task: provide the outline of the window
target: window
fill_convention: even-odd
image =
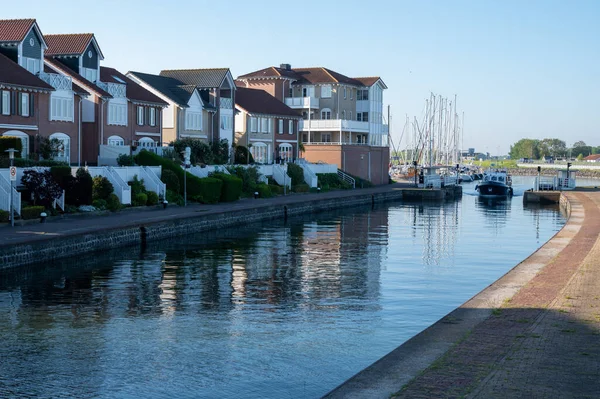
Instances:
[[[1,109],[2,115],[10,115],[11,111],[11,106],[10,102],[11,96],[10,97],[11,92],[7,91],[2,91],[1,103],[2,111]]]
[[[357,118],[356,120],[358,121],[362,121],[362,113],[358,112],[357,113]]]
[[[321,111],[321,119],[326,120],[332,119],[331,118],[331,110],[327,108],[326,108]]]
[[[321,88],[321,98],[331,98],[332,94],[332,89],[331,85],[323,85]]]
[[[194,112],[187,110],[186,109],[185,116],[185,130],[194,130],[201,131],[202,129],[202,113],[200,112]]]
[[[142,126],[144,125],[144,114],[145,108],[142,106],[138,106],[137,109],[137,125]]]
[[[256,117],[251,117],[250,120],[250,130],[253,134],[254,133],[258,132],[258,118]]]
[[[50,120],[65,121],[73,121],[73,99],[71,98],[58,97],[54,95],[51,95],[51,99]]]
[[[352,112],[353,111],[349,111],[349,118],[347,119],[352,120],[353,117]]]
[[[156,126],[156,108],[149,108],[149,116],[150,122],[149,120],[150,126]]]
[[[279,119],[278,124],[278,132],[279,134],[283,134],[284,132],[284,121],[283,119]]]
[[[116,125],[127,126],[127,104],[117,103],[111,103],[109,100],[108,115],[108,124],[112,125]]]
[[[279,145],[279,157],[282,161],[287,162],[292,161],[293,157],[293,148],[291,144],[287,143],[284,143]]]
[[[272,132],[272,128],[270,125],[270,120],[267,118],[261,118],[261,133],[268,133]]]
[[[40,70],[39,66],[40,64],[39,60],[30,58],[26,58],[26,68],[29,72],[33,74],[37,74]]]
[[[145,138],[141,138],[138,142],[138,146],[144,148],[155,147],[156,145],[155,141],[150,138],[144,137]]]
[[[269,156],[270,156],[270,147],[264,143],[258,142],[257,143],[253,143],[252,148],[251,146],[250,151],[256,163],[266,164],[270,162]]]
[[[369,94],[368,89],[366,90],[357,90],[357,101],[364,100],[368,100],[369,98]]]
[[[346,113],[344,109],[342,112],[342,119],[344,119],[345,121],[346,117]]]
[[[232,117],[227,115],[221,115],[220,118],[220,128],[223,130],[231,130],[232,128]]]
[[[26,117],[30,116],[29,97],[29,93],[20,93],[20,115]]]
[[[70,161],[70,137],[63,133],[55,133],[49,136],[50,139],[57,139],[59,143],[55,156],[55,159],[63,161],[69,163]]]
[[[363,112],[362,115],[362,121],[364,122],[368,122],[369,120],[368,116],[368,112]]]
[[[348,88],[344,87],[343,92],[343,98],[346,99],[347,97],[347,89]]]
[[[322,137],[322,142],[330,143],[331,141],[331,134],[329,133],[322,133],[321,139]]]
[[[314,88],[313,86],[309,86],[307,87],[303,87],[302,90],[302,96],[305,97],[314,97]]]
[[[293,88],[289,88],[289,97],[293,97]]]
[[[290,134],[294,134],[294,121],[292,120],[289,121],[288,133]]]
[[[124,139],[119,136],[110,136],[107,141],[108,145],[111,146],[124,146]]]

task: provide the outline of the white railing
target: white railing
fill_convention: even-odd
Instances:
[[[310,167],[312,171],[316,174],[337,173],[338,170],[337,165],[333,164],[321,163],[310,163]]]
[[[146,189],[156,192],[159,197],[165,199],[166,197],[166,184],[162,182],[158,175],[161,174],[161,166],[153,168],[146,166],[142,166],[141,168],[144,181],[146,185]]]
[[[319,107],[319,99],[314,97],[289,97],[285,99],[285,104],[289,107],[295,109],[301,109],[305,108],[318,109]]]
[[[230,174],[226,167],[221,165],[208,165],[204,167],[194,166],[188,169],[191,174],[200,178],[204,178],[210,176],[208,175],[215,172],[227,174]]]
[[[297,159],[296,164],[300,166],[303,170],[304,178],[305,182],[312,188],[314,188],[318,187],[318,178],[316,174],[311,168],[310,164],[304,160],[302,159]]]
[[[121,98],[126,97],[126,85],[122,84],[114,83],[110,82],[106,83],[106,82],[97,81],[96,84],[97,86],[106,91],[112,96],[116,98]]]
[[[451,186],[456,185],[458,184],[458,180],[456,176],[454,175],[447,175],[443,176],[443,182],[444,186]]]
[[[273,178],[277,183],[278,185],[283,186],[287,186],[289,190],[290,188],[291,190],[291,179],[282,166],[278,164],[274,164],[273,167]]]
[[[339,169],[337,169],[337,173],[338,175],[343,181],[352,185],[352,189],[356,187],[356,184],[355,179],[341,170]]]
[[[57,90],[72,90],[72,81],[71,77],[63,75],[53,73],[39,72],[39,78],[53,87]]]
[[[365,133],[369,133],[369,123],[365,122],[339,119],[332,119],[326,120],[300,120],[300,131],[345,131]]]
[[[11,189],[13,194],[13,207],[16,214],[21,215],[21,193],[16,190],[16,187],[12,187],[9,179],[8,168],[5,173],[0,174],[0,196],[3,196],[0,200],[0,209],[10,212],[10,195]],[[18,171],[23,168],[17,168]]]
[[[62,192],[61,196],[57,199],[54,200],[52,205],[55,210],[58,206],[61,210],[65,211],[65,190],[62,190]]]
[[[231,109],[233,108],[233,102],[231,98],[221,97],[220,100],[220,108]]]
[[[437,189],[441,188],[442,182],[442,178],[440,175],[436,174],[426,174],[428,175],[424,175],[424,181],[421,188],[428,188]]]
[[[576,179],[572,178],[557,178],[558,184],[558,188],[564,190],[570,190],[575,188],[576,186]]]
[[[131,188],[119,175],[112,167],[88,167],[87,169],[91,176],[94,177],[101,176],[106,177],[113,186],[114,192],[117,196],[122,204],[131,204]]]
[[[535,181],[535,185],[536,191],[552,191],[556,189],[557,189],[558,182],[557,184],[557,178],[555,177],[547,177],[543,176],[537,177],[536,175]]]

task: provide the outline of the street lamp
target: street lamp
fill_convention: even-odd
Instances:
[[[184,158],[184,207],[188,206],[187,205],[187,169],[190,167],[191,149],[190,147],[186,147],[184,151],[181,152]]]
[[[13,182],[16,181],[16,170],[13,171],[14,161],[14,154],[19,151],[13,148],[4,151],[9,153],[10,165],[10,204],[9,209],[11,224],[12,227],[14,227],[14,214],[13,193],[14,189]],[[11,176],[14,172],[15,177]]]

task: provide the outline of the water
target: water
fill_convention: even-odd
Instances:
[[[0,285],[0,397],[136,398],[140,397],[273,398],[313,398],[321,396],[460,305],[524,259],[562,227],[565,220],[556,208],[524,207],[520,196],[504,202],[482,201],[477,196],[465,195],[462,200],[437,205],[401,204],[322,215],[314,220],[258,225],[153,244],[146,248],[128,248],[2,274]]]

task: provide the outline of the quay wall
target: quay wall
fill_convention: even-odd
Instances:
[[[398,188],[384,191],[372,192],[359,192],[348,195],[344,193],[334,197],[305,199],[299,196],[297,200],[278,204],[258,204],[250,209],[202,213],[196,217],[174,218],[167,220],[101,229],[91,233],[55,236],[47,239],[0,247],[0,270],[36,263],[71,257],[85,253],[132,245],[136,245],[167,238],[242,225],[255,222],[273,220],[283,220],[292,217],[357,206],[372,205],[404,199],[405,189]],[[413,190],[407,196],[407,200],[441,200],[455,197],[457,193],[453,190],[451,196],[444,192],[448,190]]]

